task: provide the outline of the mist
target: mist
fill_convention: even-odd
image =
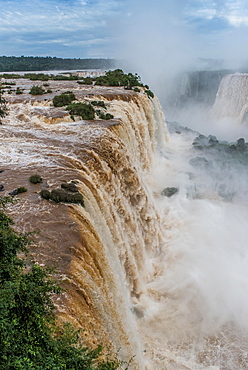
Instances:
[[[128,1],[128,9],[118,27],[122,36],[118,36],[119,50],[118,57],[123,61],[125,69],[137,72],[156,94],[162,104],[169,131],[169,142],[156,153],[153,169],[149,175],[158,208],[163,217],[164,239],[160,254],[151,261],[156,272],[146,287],[146,292],[137,304],[136,309],[143,312],[141,330],[146,341],[149,345],[151,356],[158,367],[162,358],[168,369],[188,368],[195,369],[212,367],[230,369],[247,368],[248,303],[246,297],[248,286],[247,220],[248,216],[248,174],[247,170],[248,138],[246,100],[248,84],[237,77],[219,86],[226,74],[242,71],[248,66],[245,61],[247,24],[232,17],[228,2],[153,1]],[[198,4],[202,12],[211,10],[206,4],[215,6],[215,16],[203,19],[202,24],[191,16],[193,3]],[[160,196],[166,187],[175,187],[179,191],[171,197]],[[194,95],[194,86],[200,86],[199,78],[204,78],[204,88]],[[206,86],[210,90],[209,97],[204,96]],[[212,83],[217,85],[211,90]],[[167,363],[166,358],[173,359]]]
[[[214,3],[207,1],[167,1],[155,0],[154,2],[137,0],[127,2],[123,17],[113,28],[115,32],[117,44],[117,58],[123,62],[124,69],[138,73],[142,79],[158,96],[164,110],[166,119],[170,121],[177,121],[184,125],[203,133],[219,135],[221,139],[234,140],[241,136],[246,136],[245,129],[235,127],[228,119],[220,121],[208,115],[212,105],[194,99],[183,105],[175,101],[181,93],[185,73],[197,71],[226,70],[226,73],[234,73],[245,69],[248,71],[246,38],[247,30],[247,25],[244,20],[236,15],[234,8],[241,8],[242,2],[232,8],[225,0]],[[247,7],[244,3],[243,13],[245,17]]]

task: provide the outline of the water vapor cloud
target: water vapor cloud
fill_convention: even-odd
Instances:
[[[139,71],[152,86],[159,95],[161,91],[161,76],[171,76],[179,71],[198,67],[196,62],[198,58],[211,59],[218,59],[226,62],[221,66],[226,67],[233,65],[238,66],[246,58],[247,50],[248,5],[245,1],[227,0],[212,1],[192,0],[185,1],[179,0],[174,1],[170,0],[165,2],[161,0],[150,2],[146,0],[128,0],[126,4],[126,10],[123,14],[122,27],[118,21],[119,36],[118,41],[120,47],[118,56],[128,61],[128,65]]]

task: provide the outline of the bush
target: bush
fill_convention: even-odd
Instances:
[[[151,90],[147,89],[146,91],[145,89],[145,92],[149,98],[152,97],[150,98],[154,98],[154,94]]]
[[[45,90],[43,90],[42,86],[34,86],[36,85],[32,86],[29,92],[29,94],[34,95],[41,95],[45,93]]]
[[[65,109],[69,111],[70,115],[76,115],[81,117],[82,119],[87,120],[93,120],[95,117],[95,111],[93,107],[89,104],[80,102],[78,103],[73,103],[69,105],[67,105],[69,106]]]
[[[0,369],[38,370],[45,369],[57,370],[68,369],[72,370],[85,369],[112,370],[120,368],[121,364],[117,359],[112,360],[104,359],[101,345],[94,349],[84,348],[78,344],[79,334],[68,324],[63,327],[55,327],[54,305],[50,296],[61,293],[61,289],[53,279],[48,269],[44,269],[35,263],[27,262],[18,256],[18,252],[27,252],[27,247],[30,242],[27,234],[16,233],[12,228],[13,220],[0,210],[0,334]]]
[[[139,94],[140,90],[140,89],[136,87],[132,90],[135,92],[138,92]]]
[[[104,108],[105,110],[106,108],[106,106],[104,101],[91,101],[91,105]]]
[[[47,200],[51,199],[50,198],[50,191],[49,191],[45,189],[43,189],[42,191],[41,189],[40,195],[41,197]]]
[[[57,203],[67,203],[80,204],[84,207],[84,202],[83,197],[78,191],[76,186],[72,183],[68,184],[66,183],[61,185],[61,188],[59,188],[55,189],[50,192],[47,190],[43,190],[40,192],[40,196],[45,199],[47,200],[51,200]]]
[[[42,183],[42,177],[40,175],[36,174],[31,176],[30,175],[29,181],[34,184],[41,183]]]
[[[81,80],[76,82],[79,84],[93,85],[92,84],[94,79],[90,77],[86,77]]]
[[[112,114],[108,113],[106,113],[106,114],[99,110],[96,111],[96,112],[100,119],[106,120],[113,119],[114,117]]]
[[[78,192],[78,190],[77,186],[73,183],[63,183],[61,184],[61,188],[62,188],[68,191],[73,192],[73,193]]]
[[[74,100],[76,100],[75,94],[69,91],[64,93],[63,93],[60,95],[54,96],[53,101],[53,105],[56,107],[61,107],[69,104]]]
[[[23,90],[20,89],[20,87],[17,87],[16,92],[17,95],[22,94],[23,94]]]
[[[25,187],[19,187],[17,188],[18,194],[22,193],[27,192],[27,188]]]

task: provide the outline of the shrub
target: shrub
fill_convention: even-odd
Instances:
[[[149,98],[152,97],[150,98],[154,98],[154,94],[151,90],[147,89],[146,91],[145,89],[145,92]]]
[[[66,369],[74,370],[83,369],[113,370],[121,367],[121,363],[116,359],[104,359],[101,345],[94,349],[85,348],[78,344],[78,333],[68,324],[61,327],[56,327],[54,312],[54,305],[50,296],[60,294],[61,289],[53,279],[48,269],[44,269],[35,263],[27,262],[18,256],[18,252],[27,252],[27,247],[30,242],[27,234],[20,234],[12,229],[13,220],[0,210],[0,334],[0,369],[38,370],[45,369],[61,370]]]
[[[20,87],[17,87],[16,92],[17,95],[22,94],[23,94],[23,90],[20,89]]]
[[[50,192],[47,190],[43,190],[40,192],[40,196],[45,199],[47,200],[51,200],[57,203],[67,203],[80,204],[84,207],[84,202],[83,197],[78,191],[76,186],[75,185],[71,183],[67,184],[68,183],[63,183],[60,188],[55,189]]]
[[[75,184],[70,182],[71,183],[63,183],[61,184],[61,188],[62,188],[68,191],[73,192],[73,193],[78,192],[78,189],[76,185]]]
[[[96,111],[96,112],[100,119],[106,120],[113,119],[114,117],[112,114],[108,113],[106,113],[106,114],[102,112],[99,110]]]
[[[29,181],[34,184],[41,183],[42,183],[42,177],[40,175],[36,174],[31,176],[30,175]]]
[[[81,84],[92,85],[93,81],[93,78],[89,77],[86,77],[81,80],[76,82],[79,84]]]
[[[80,102],[78,103],[73,103],[69,105],[67,105],[69,106],[65,109],[69,111],[70,115],[76,115],[81,117],[82,119],[87,120],[93,120],[95,117],[95,111],[93,107],[89,104]]]
[[[22,193],[27,192],[27,188],[25,187],[19,187],[17,188],[18,194]]]
[[[54,96],[53,101],[53,105],[56,107],[61,107],[69,104],[74,100],[76,100],[75,94],[69,91],[64,93],[63,93],[60,95],[58,95]]]
[[[29,94],[34,95],[41,95],[45,93],[45,90],[43,90],[42,86],[37,86],[33,85],[30,90],[29,93]]]
[[[49,89],[45,92],[48,94],[53,92],[51,91],[53,90]]]
[[[132,90],[135,92],[138,92],[139,94],[140,90],[140,89],[136,87]]]
[[[91,105],[104,108],[105,110],[106,108],[106,106],[104,101],[91,101]]]
[[[51,199],[50,198],[50,191],[49,191],[45,189],[43,189],[42,191],[41,189],[40,195],[41,197],[47,200]]]

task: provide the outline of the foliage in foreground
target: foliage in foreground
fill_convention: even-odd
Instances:
[[[55,326],[54,307],[51,298],[51,294],[58,294],[61,289],[51,278],[49,272],[36,264],[27,263],[22,259],[18,257],[17,253],[26,253],[29,242],[28,235],[15,232],[12,228],[13,220],[0,210],[0,370],[17,370],[59,370],[66,369],[75,370],[84,369],[91,370],[95,369],[102,370],[118,369],[120,365],[119,360],[98,360],[102,350],[100,346],[94,350],[78,345],[78,334],[73,331],[70,326],[66,326],[62,329]],[[2,199],[1,204],[5,204],[8,199]]]

